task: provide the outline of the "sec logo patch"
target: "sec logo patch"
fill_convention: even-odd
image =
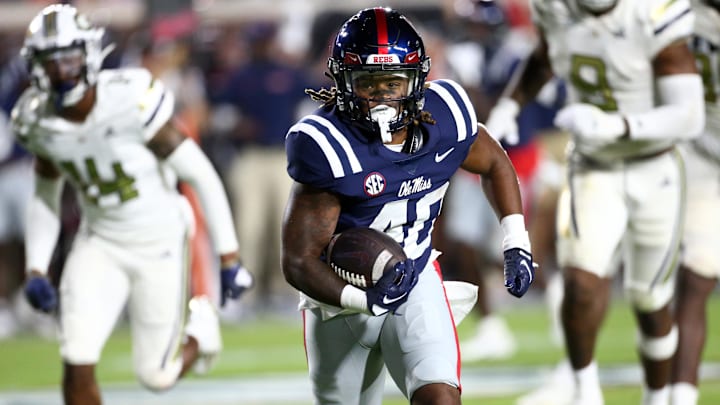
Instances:
[[[364,190],[367,195],[373,197],[380,195],[384,191],[386,187],[386,181],[383,175],[378,172],[372,172],[365,177],[364,184]]]

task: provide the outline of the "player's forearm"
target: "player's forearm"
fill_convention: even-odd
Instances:
[[[489,202],[496,212],[498,219],[514,214],[522,214],[522,201],[517,176],[510,161],[506,157],[506,161],[496,164],[488,174],[483,175],[483,180],[482,185]]]
[[[625,118],[629,129],[628,136],[632,139],[653,139],[674,138],[687,139],[692,138],[700,134],[704,126],[705,121],[704,98],[704,91],[700,77],[695,74],[676,74],[662,77],[657,80],[658,94],[662,104],[657,107],[646,112],[625,114]]]
[[[40,176],[36,176],[35,192],[29,203],[27,214],[27,223],[25,235],[26,255],[26,267],[29,272],[47,273],[61,229],[60,214],[60,199],[63,183],[60,178],[47,178]]]
[[[294,244],[291,247],[287,242],[283,242],[284,248],[282,253],[281,268],[285,279],[293,288],[318,301],[335,306],[341,306],[341,297],[343,290],[347,283],[338,276],[335,273],[326,263],[313,255],[302,254],[303,248]]]
[[[202,204],[209,231],[217,253],[221,255],[233,254],[237,252],[238,245],[229,204],[225,191],[219,176],[209,160],[194,141],[186,139],[167,157],[166,162],[176,173],[180,179],[189,183],[197,193]]]

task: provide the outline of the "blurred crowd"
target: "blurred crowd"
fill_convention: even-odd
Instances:
[[[256,285],[247,297],[222,309],[226,321],[295,312],[297,293],[284,281],[280,268],[280,222],[291,183],[285,169],[284,136],[291,124],[316,107],[303,90],[333,85],[324,75],[330,43],[341,23],[356,10],[329,9],[309,16],[302,13],[219,22],[203,19],[187,2],[177,2],[176,10],[154,10],[150,2],[143,21],[130,27],[109,25],[105,40],[116,45],[103,67],[144,66],[176,93],[176,119],[204,149],[223,178],[231,200],[244,264],[256,275]],[[432,60],[431,78],[452,78],[461,83],[472,97],[480,120],[484,120],[518,65],[533,48],[536,38],[526,0],[479,1],[448,0],[431,5],[409,1],[394,5],[419,26]],[[32,159],[13,140],[7,124],[9,112],[29,79],[19,52],[24,32],[20,29],[0,35],[0,288],[0,339],[29,328],[45,335],[51,332],[50,317],[34,318],[19,291],[24,277],[23,248],[24,206],[32,191]],[[511,356],[515,343],[501,316],[493,315],[494,297],[485,292],[484,279],[492,280],[486,291],[502,290],[499,227],[489,206],[478,204],[470,206],[465,202],[481,191],[478,178],[462,172],[452,184],[443,216],[436,226],[437,246],[446,253],[440,258],[447,279],[471,280],[481,286],[477,315],[482,318],[475,338],[476,354],[469,347],[464,354],[474,359]],[[519,139],[505,145],[516,166],[522,185],[534,253],[547,275],[553,274],[553,214],[560,175],[565,137],[552,127],[553,113],[564,101],[563,83],[552,82],[521,114]],[[216,291],[215,265],[197,208],[198,230],[192,251],[194,287]],[[56,278],[80,219],[71,190],[64,193],[62,236],[50,272]],[[539,277],[539,291],[552,285],[551,277]],[[47,2],[26,2],[39,10]],[[95,9],[102,8],[102,1],[90,2]],[[182,192],[193,201],[191,188]],[[486,344],[500,341],[501,347]],[[557,293],[551,298],[559,305]]]

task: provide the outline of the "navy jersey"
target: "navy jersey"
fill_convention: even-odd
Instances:
[[[370,227],[387,233],[402,245],[408,257],[415,259],[418,268],[424,268],[431,254],[431,236],[435,219],[439,215],[449,180],[465,159],[477,134],[478,124],[475,112],[466,93],[457,83],[447,80],[432,81],[425,94],[424,110],[432,114],[437,124],[423,124],[426,136],[424,145],[414,154],[394,152],[383,145],[379,136],[370,138],[349,122],[340,118],[335,109],[319,109],[313,114],[303,118],[289,130],[286,139],[286,151],[288,159],[288,173],[297,182],[330,191],[340,196],[341,210],[336,233],[352,227]]]

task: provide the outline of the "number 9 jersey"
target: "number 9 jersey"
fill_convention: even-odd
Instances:
[[[576,0],[531,0],[531,9],[534,21],[544,34],[548,45],[548,53],[555,74],[568,82],[568,103],[586,103],[594,105],[606,112],[621,112],[625,114],[641,113],[656,107],[655,80],[652,63],[658,53],[676,41],[690,38],[693,30],[694,16],[688,0],[619,0],[614,8],[606,14],[592,19],[578,7]],[[619,141],[598,149],[591,147],[578,152],[599,161],[611,161],[652,154],[676,144],[677,139],[629,140]],[[577,142],[575,148],[583,148]]]
[[[146,69],[103,70],[98,76],[96,104],[83,122],[72,122],[56,116],[46,94],[30,86],[22,95],[12,112],[13,129],[20,143],[32,153],[44,159],[51,161],[76,190],[84,219],[82,226],[89,231],[114,241],[148,241],[158,239],[169,227],[177,226],[179,220],[187,221],[187,211],[176,189],[176,177],[145,145],[172,116],[174,107],[174,95],[160,82],[153,79]]]

